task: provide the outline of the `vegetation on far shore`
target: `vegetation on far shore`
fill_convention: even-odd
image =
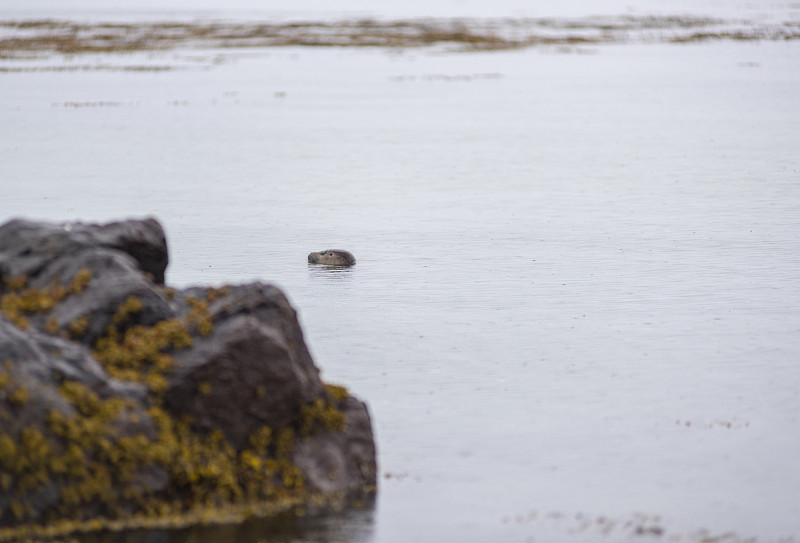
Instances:
[[[680,43],[720,40],[790,40],[800,38],[800,22],[764,23],[748,21],[725,21],[706,17],[686,16],[618,16],[569,19],[442,19],[305,21],[280,23],[260,22],[109,22],[89,23],[61,20],[0,20],[4,36],[0,41],[0,58],[22,58],[33,53],[52,52],[71,55],[85,53],[118,53],[185,48],[220,48],[310,46],[408,48],[441,45],[463,51],[504,50],[546,45],[562,46],[619,43],[634,41]]]

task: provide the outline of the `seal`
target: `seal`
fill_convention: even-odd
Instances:
[[[331,266],[339,266],[346,267],[354,265],[356,262],[355,258],[350,252],[343,250],[330,249],[322,251],[313,252],[308,255],[308,262],[314,264],[321,264]]]

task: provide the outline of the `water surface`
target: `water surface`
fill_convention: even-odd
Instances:
[[[297,538],[366,541],[611,541],[636,536],[689,541],[729,533],[728,540],[795,541],[800,537],[800,165],[797,145],[800,121],[798,43],[761,41],[697,44],[638,44],[453,54],[414,50],[309,48],[179,51],[41,59],[42,65],[155,64],[187,68],[160,72],[90,69],[65,72],[0,73],[0,216],[87,221],[154,214],[164,223],[172,253],[167,282],[179,286],[268,280],[285,289],[299,313],[309,346],[326,380],[345,384],[371,405],[382,476],[377,509]],[[356,254],[357,266],[337,272],[307,265],[306,253],[333,246]]]

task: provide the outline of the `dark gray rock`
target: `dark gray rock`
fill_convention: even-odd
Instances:
[[[345,427],[343,431],[321,431],[299,442],[294,454],[294,461],[305,473],[312,488],[327,493],[351,493],[358,492],[367,480],[375,484],[377,470],[375,445],[372,432],[370,418],[366,404],[353,397],[349,397],[344,401]]]
[[[44,333],[36,329],[22,330],[0,315],[0,359],[5,366],[1,369],[28,387],[32,405],[43,399],[43,404],[57,406],[63,413],[72,411],[71,407],[59,396],[54,396],[50,399],[51,391],[65,381],[76,381],[86,386],[102,398],[118,396],[138,401],[144,400],[146,396],[146,388],[139,383],[118,381],[111,379],[85,346],[63,338]]]
[[[92,274],[89,284],[79,295],[67,297],[52,313],[32,315],[34,326],[44,328],[46,319],[54,318],[61,330],[76,320],[86,316],[88,325],[81,339],[84,344],[90,345],[107,331],[119,306],[131,296],[142,300],[142,310],[127,325],[141,324],[146,326],[174,316],[163,297],[153,287],[153,283],[163,283],[168,258],[164,232],[158,222],[152,219],[111,223],[107,225],[72,223],[57,225],[16,219],[0,227],[0,279],[27,278],[27,284],[32,288],[45,288],[57,281],[66,288],[81,270],[87,270]]]
[[[191,415],[196,426],[205,430],[222,429],[234,446],[241,446],[250,434],[262,426],[280,427],[295,424],[301,406],[322,395],[322,386],[317,369],[298,363],[297,345],[292,346],[280,332],[251,315],[238,315],[218,323],[211,338],[197,340],[194,348],[177,354],[178,367],[170,379],[170,385],[165,397],[165,406],[176,415]]]
[[[61,256],[74,256],[86,249],[106,248],[126,254],[133,258],[140,270],[152,276],[152,281],[163,285],[168,261],[166,238],[162,227],[154,218],[131,220],[102,225],[77,223],[52,224],[18,219],[13,220],[0,227],[0,273],[9,277],[26,276],[41,276],[46,282],[47,278],[45,267]]]
[[[71,256],[62,256],[52,262],[52,266],[47,268],[44,277],[32,282],[33,286],[45,286],[57,278],[72,278],[81,270],[89,270],[92,278],[86,288],[77,295],[66,298],[51,315],[34,317],[36,326],[43,327],[46,318],[55,317],[60,328],[65,328],[75,320],[85,317],[89,320],[85,332],[79,339],[88,346],[107,332],[109,326],[114,325],[121,330],[133,325],[150,326],[162,320],[177,316],[170,308],[163,296],[141,272],[133,258],[121,252],[103,248],[89,248]],[[141,302],[142,309],[123,323],[114,323],[113,318],[120,306],[132,296]]]
[[[0,387],[0,435],[17,436],[33,428],[42,434],[48,434],[48,417],[54,410],[69,418],[77,415],[76,407],[59,393],[58,387],[66,381],[77,382],[94,392],[101,399],[116,397],[132,400],[131,406],[119,416],[116,426],[119,437],[140,434],[154,437],[155,428],[145,411],[143,401],[146,397],[145,386],[136,383],[115,381],[108,376],[84,346],[34,329],[23,331],[0,315],[0,373],[7,385]],[[9,521],[8,507],[15,501],[24,501],[31,509],[33,518],[41,518],[44,513],[60,505],[61,491],[68,483],[63,479],[49,478],[23,497],[14,492],[0,492],[0,514],[0,527]],[[18,479],[26,474],[8,473],[6,485],[13,489]],[[22,389],[26,394],[24,401],[14,399],[13,392]],[[0,467],[4,459],[0,457]]]
[[[196,336],[192,349],[176,353],[177,368],[172,375],[165,401],[167,408],[176,415],[190,415],[197,426],[205,429],[222,428],[234,445],[242,444],[248,435],[262,426],[280,427],[295,424],[301,406],[323,395],[322,381],[305,343],[296,313],[281,290],[273,286],[255,283],[247,285],[228,287],[208,304],[208,315],[213,325],[213,334]],[[174,311],[184,314],[190,310],[187,298],[202,300],[207,297],[207,290],[194,288],[176,294],[171,305]],[[196,392],[205,386],[205,395]]]
[[[103,503],[113,501],[116,514],[139,511],[143,495],[183,500],[202,495],[187,487],[196,475],[166,464],[169,460],[157,455],[160,463],[137,465],[134,452],[116,444],[123,437],[166,450],[180,446],[203,447],[203,436],[223,435],[234,452],[253,446],[249,438],[261,428],[293,429],[296,439],[289,459],[303,474],[308,489],[326,494],[371,494],[376,482],[375,449],[367,406],[353,397],[339,398],[334,408],[304,341],[295,311],[279,288],[258,283],[214,289],[194,288],[177,291],[162,286],[168,258],[164,231],[155,219],[98,225],[77,223],[56,225],[18,219],[0,226],[0,469],[11,460],[2,457],[2,448],[22,450],[15,443],[27,431],[36,430],[49,441],[47,458],[61,458],[70,442],[47,421],[54,413],[79,418],[85,409],[64,394],[65,383],[78,383],[101,401],[125,399],[125,409],[103,420],[99,436],[97,420],[78,420],[77,432],[91,441],[91,462],[119,462],[130,467],[119,483],[87,495],[70,493],[64,465],[32,464],[16,453],[16,473],[0,474],[0,526],[23,522],[49,522],[71,506],[63,502],[65,493],[81,501],[80,518],[106,514]],[[304,406],[321,404],[344,415],[344,430],[303,425]],[[156,444],[164,416],[171,417],[174,432],[192,431],[197,438]],[[166,340],[155,333],[168,327],[186,340]],[[147,365],[157,358],[169,361],[157,376]],[[23,297],[51,296],[51,301],[23,303]],[[111,355],[101,347],[112,339],[118,353]],[[218,488],[212,480],[202,493]],[[274,442],[271,454],[280,455]]]

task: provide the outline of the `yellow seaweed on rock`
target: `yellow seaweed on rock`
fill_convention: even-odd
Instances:
[[[137,512],[156,515],[175,510],[175,503],[182,504],[178,512],[198,507],[271,500],[282,495],[300,495],[303,488],[303,473],[290,461],[294,445],[294,431],[290,428],[281,429],[273,445],[271,428],[263,427],[251,436],[248,447],[238,452],[230,445],[221,431],[202,434],[193,431],[189,424],[177,420],[160,407],[151,407],[147,413],[156,425],[156,435],[149,437],[143,434],[121,435],[115,423],[126,409],[133,409],[133,402],[115,397],[104,400],[81,383],[67,381],[59,389],[60,394],[74,406],[75,414],[69,415],[52,409],[47,417],[47,435],[35,428],[25,428],[16,439],[6,434],[0,434],[0,466],[14,477],[13,481],[0,481],[17,495],[25,495],[52,481],[60,485],[61,499],[58,513],[53,518],[81,518],[82,507],[88,504],[101,504],[106,518],[121,518]],[[164,488],[146,489],[135,486],[137,472],[154,467],[164,468],[171,483]],[[19,519],[29,518],[31,512],[23,498],[12,512]],[[121,495],[117,492],[121,484],[125,489]]]
[[[187,302],[191,308],[185,319],[187,326],[193,326],[198,333],[203,336],[209,335],[213,330],[213,321],[208,306],[208,302],[203,300],[198,300],[188,296]],[[210,294],[209,298],[213,298]]]
[[[165,384],[163,375],[171,371],[175,361],[165,351],[187,348],[192,345],[192,338],[185,325],[179,319],[167,319],[148,327],[139,325],[128,328],[121,336],[116,327],[112,326],[108,328],[106,335],[96,340],[92,354],[106,369],[112,377],[146,383],[155,391],[162,391]]]
[[[141,300],[134,296],[129,296],[122,305],[120,305],[116,313],[113,315],[112,320],[115,324],[120,324],[128,321],[130,316],[141,312],[143,306]]]
[[[345,417],[338,407],[349,395],[345,388],[326,384],[324,396],[301,408],[296,425],[282,428],[259,427],[238,451],[220,430],[208,433],[193,429],[190,418],[178,419],[162,407],[162,397],[174,365],[171,352],[192,346],[191,329],[200,335],[214,331],[207,303],[225,291],[209,290],[206,300],[189,301],[191,309],[185,320],[167,319],[150,326],[134,325],[120,331],[141,309],[141,301],[131,296],[121,304],[105,334],[94,342],[92,354],[113,378],[147,384],[150,392],[144,412],[134,400],[117,397],[104,398],[78,381],[64,380],[57,391],[72,407],[69,411],[50,409],[41,427],[26,427],[16,434],[0,433],[0,490],[14,497],[0,516],[23,524],[16,528],[0,528],[0,542],[87,530],[143,526],[174,526],[273,513],[309,501],[304,472],[291,461],[296,441],[319,429],[343,430]],[[91,278],[90,273],[74,277],[69,289],[49,288],[45,294],[27,294],[30,303],[24,304],[18,290],[24,288],[26,281],[5,282],[6,294],[0,298],[0,309],[7,315],[55,308],[41,298],[49,295],[55,303],[84,289]],[[0,400],[5,399],[8,405],[24,407],[31,395],[7,373],[0,370]],[[59,491],[59,503],[39,517],[27,498],[51,484]],[[88,324],[87,315],[67,325],[72,337],[85,335]],[[210,395],[214,383],[202,382],[197,392]],[[10,370],[11,362],[5,362],[4,370]]]
[[[90,270],[84,268],[78,271],[71,282],[70,289],[71,294],[77,294],[83,291],[87,287],[91,280],[92,276]]]
[[[345,426],[345,415],[339,410],[322,399],[316,399],[313,403],[301,406],[300,417],[300,434],[305,436],[320,428],[335,431],[342,431]]]
[[[24,406],[30,399],[30,394],[26,387],[19,383],[9,374],[6,361],[3,371],[0,371],[0,400],[5,399],[9,405],[17,407]]]
[[[85,335],[88,328],[88,317],[84,316],[73,321],[68,325],[69,331],[70,336],[74,339],[78,339]]]
[[[8,396],[8,402],[13,405],[20,406],[25,405],[29,401],[30,397],[28,390],[24,386],[20,385]]]
[[[345,387],[328,383],[324,383],[324,388],[329,401],[336,405],[340,404],[342,402],[350,396],[349,391]]]
[[[32,288],[24,288],[29,280],[24,276],[3,280],[0,284],[0,292],[5,292],[0,298],[0,311],[13,323],[18,327],[24,330],[28,328],[29,324],[25,314],[29,315],[51,311],[60,302],[68,296],[78,294],[83,291],[90,281],[92,276],[90,271],[84,268],[78,271],[74,277],[69,288],[63,287],[57,277],[49,286],[40,289]],[[55,334],[58,330],[58,325],[53,316],[46,322],[45,329],[50,333]]]
[[[45,330],[49,333],[53,335],[57,334],[59,331],[59,327],[57,318],[52,314],[48,319],[45,324]]]

